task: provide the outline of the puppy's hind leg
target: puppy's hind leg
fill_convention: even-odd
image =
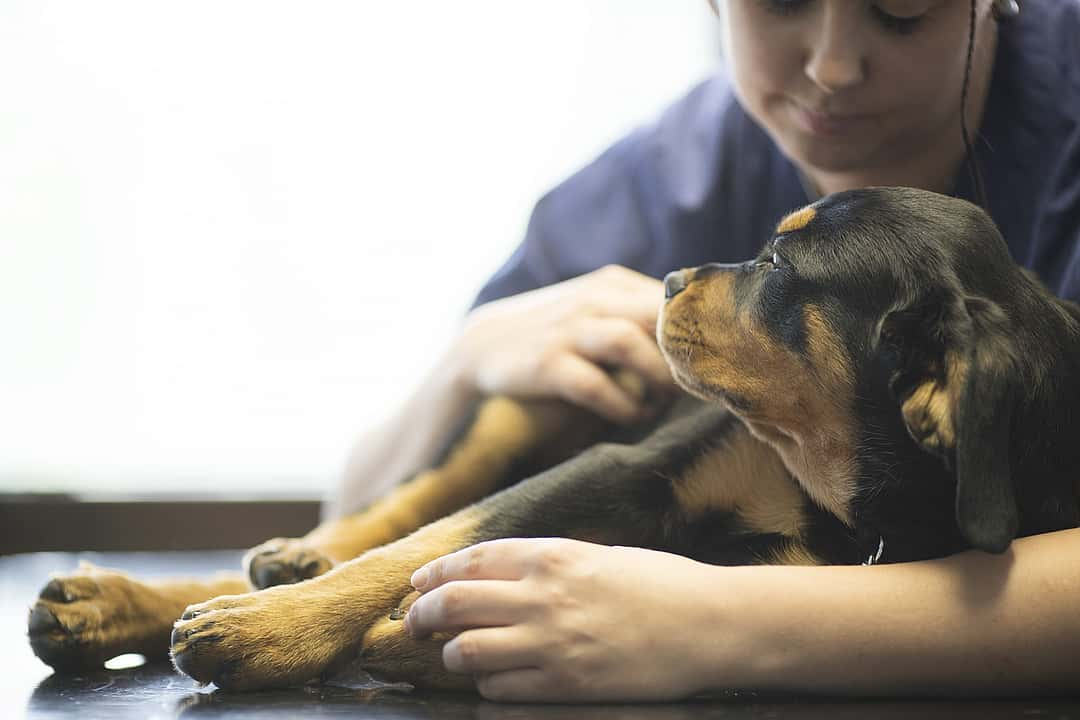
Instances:
[[[174,622],[188,605],[222,595],[244,592],[249,588],[245,578],[238,574],[222,574],[213,578],[198,580],[180,579],[141,581],[121,572],[103,569],[84,563],[76,574],[53,578],[46,584],[28,615],[28,635],[33,651],[42,661],[59,671],[100,668],[106,660],[124,653],[139,653],[150,659],[163,659],[168,656],[170,633]]]
[[[442,461],[434,468],[424,470],[364,511],[324,522],[301,539],[275,538],[249,551],[244,560],[245,571],[255,589],[294,583],[324,574],[332,568],[367,551],[402,538],[417,529],[469,505],[510,484],[561,461],[596,439],[608,426],[602,420],[557,401],[521,401],[497,395],[481,403],[470,421],[463,425],[460,439],[449,447]]]

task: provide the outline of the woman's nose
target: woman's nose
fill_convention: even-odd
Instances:
[[[851,12],[853,8],[847,7],[838,9],[826,4],[815,38],[811,40],[804,68],[805,73],[820,89],[829,94],[834,94],[859,84],[865,79],[865,60],[857,29],[852,25]]]

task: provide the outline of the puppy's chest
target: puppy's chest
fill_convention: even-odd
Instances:
[[[949,478],[935,477],[895,484],[880,480],[862,484],[863,490],[852,504],[853,529],[862,562],[874,555],[874,564],[912,561],[940,557],[960,551],[967,547],[955,519],[955,485]]]
[[[774,450],[738,425],[721,441],[703,446],[698,458],[673,476],[673,489],[676,501],[683,515],[691,521],[718,514],[734,517],[740,527],[755,533],[799,536],[806,521],[804,495]]]
[[[833,464],[816,462],[802,454],[789,457],[742,427],[719,442],[705,446],[697,460],[684,468],[674,479],[673,490],[680,509],[688,520],[707,522],[717,528],[787,539],[787,548],[799,547],[804,559],[833,564],[896,562],[941,556],[964,547],[953,517],[954,486],[949,478],[938,475],[904,483],[884,482],[885,469],[866,469],[839,451]],[[806,474],[797,478],[795,470]]]

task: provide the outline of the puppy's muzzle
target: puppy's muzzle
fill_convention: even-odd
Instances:
[[[688,287],[691,282],[714,274],[721,271],[739,269],[743,265],[735,264],[709,263],[696,268],[679,270],[668,273],[664,279],[665,299],[670,300]]]

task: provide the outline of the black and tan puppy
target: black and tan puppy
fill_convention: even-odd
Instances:
[[[710,265],[669,274],[657,339],[676,379],[689,393],[652,426],[614,432],[595,419],[558,403],[487,399],[439,467],[421,474],[364,513],[321,527],[300,540],[274,540],[248,554],[248,576],[259,592],[226,595],[189,607],[170,633],[175,666],[198,680],[243,690],[305,682],[357,657],[371,670],[426,686],[470,686],[471,680],[442,671],[440,638],[418,642],[403,631],[400,616],[412,599],[410,572],[432,558],[480,541],[507,536],[558,536],[667,550],[712,563],[872,563],[931,558],[971,547],[1000,553],[1014,537],[1078,525],[1080,444],[1074,441],[1080,383],[1080,308],[1055,298],[1011,261],[1006,246],[985,213],[967,203],[915,189],[865,189],[830,196],[783,219],[757,259],[739,265]],[[179,606],[243,588],[241,577],[206,583],[145,584],[116,573],[92,570],[48,583],[30,617],[30,639],[38,655],[57,668],[97,663],[121,651],[163,649]]]

